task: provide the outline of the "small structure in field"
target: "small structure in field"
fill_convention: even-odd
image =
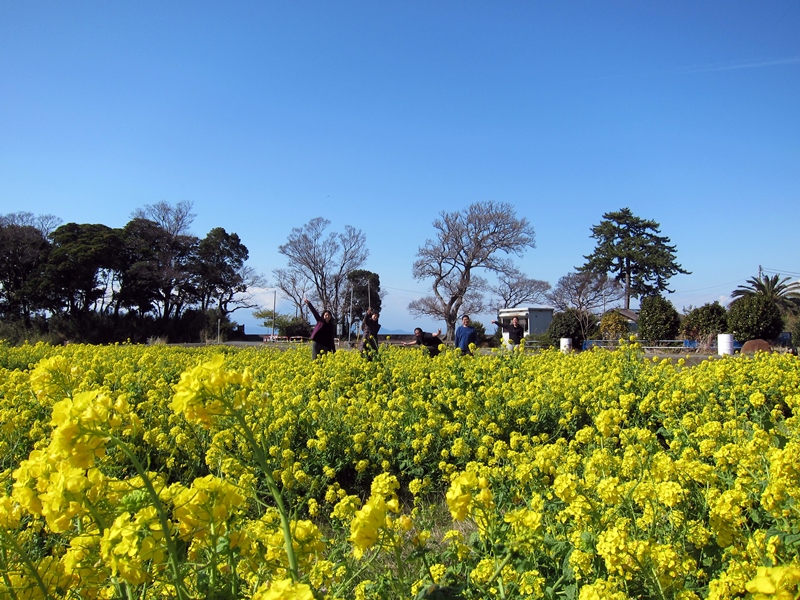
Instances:
[[[538,306],[535,307],[523,307],[500,309],[498,311],[498,322],[510,325],[512,318],[517,317],[521,326],[525,329],[525,336],[545,333],[548,329],[553,317],[554,307]],[[503,329],[503,337],[507,342],[508,338],[508,332]]]

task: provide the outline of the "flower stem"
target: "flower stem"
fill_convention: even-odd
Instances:
[[[280,491],[267,463],[265,454],[262,447],[258,444],[252,431],[240,411],[234,409],[233,413],[245,438],[252,449],[260,467],[264,474],[268,487],[275,502],[280,516],[285,548],[289,565],[289,571],[294,582],[299,581],[299,572],[297,560],[293,546],[293,540],[287,511]]]
[[[145,487],[153,502],[153,505],[157,512],[164,535],[175,585],[177,597],[181,599],[188,599],[188,594],[183,581],[176,545],[170,531],[170,523],[166,511],[152,482],[142,464],[128,446],[114,435],[107,434],[110,439],[126,456],[133,464],[137,472],[142,478]]]

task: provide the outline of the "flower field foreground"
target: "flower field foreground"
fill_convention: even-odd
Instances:
[[[637,346],[578,354],[505,352],[466,358],[450,350],[431,360],[416,350],[386,347],[369,363],[354,352],[339,352],[312,363],[306,347],[295,350],[118,346],[0,346],[0,598],[233,598],[276,599],[459,598],[668,599],[797,598],[800,575],[800,422],[800,362],[788,354],[727,357],[690,368],[667,360],[644,360]]]

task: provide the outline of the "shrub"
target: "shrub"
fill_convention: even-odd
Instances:
[[[796,347],[800,341],[800,317],[794,316],[787,325],[787,329],[791,334],[791,346]]]
[[[551,346],[559,347],[561,338],[571,338],[573,343],[573,348],[579,349],[582,345],[584,340],[596,334],[598,321],[596,316],[590,313],[580,313],[572,308],[564,312],[555,313],[547,331]],[[584,323],[581,323],[582,316]]]
[[[643,339],[651,341],[675,339],[679,333],[680,317],[672,303],[660,296],[654,295],[643,298],[640,304],[639,321],[639,336]]]
[[[295,317],[282,327],[279,328],[279,335],[291,337],[310,337],[312,332],[312,328],[306,320],[301,318]]]
[[[680,328],[680,332],[688,339],[699,341],[724,332],[727,330],[727,314],[726,309],[717,302],[712,302],[692,310],[683,318]]]
[[[628,321],[624,316],[615,310],[612,310],[605,313],[600,322],[600,331],[603,339],[615,342],[628,336],[629,332]]]
[[[482,346],[487,340],[486,330],[484,325],[477,321],[471,321],[470,324],[476,331],[476,346]]]
[[[743,342],[754,339],[774,340],[783,330],[783,320],[779,309],[776,303],[763,295],[755,294],[735,300],[730,306],[728,313],[728,328],[733,334],[736,341]]]

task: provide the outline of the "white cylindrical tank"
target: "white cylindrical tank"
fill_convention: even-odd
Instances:
[[[722,356],[723,355],[734,355],[734,341],[733,334],[718,334],[717,344],[718,348],[718,354]]]
[[[560,351],[567,353],[572,351],[572,338],[560,338]]]

